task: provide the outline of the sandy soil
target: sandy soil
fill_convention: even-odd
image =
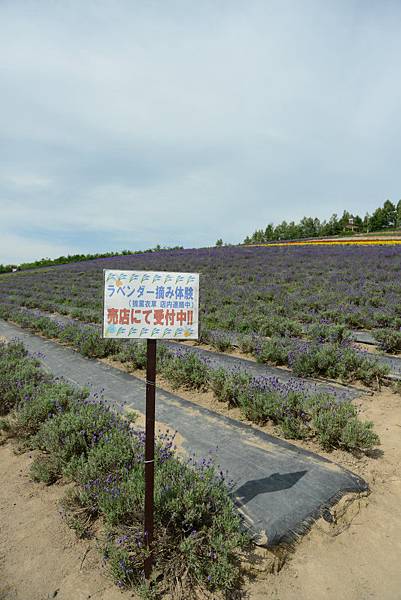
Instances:
[[[122,600],[135,597],[130,593],[122,592],[107,578],[96,544],[96,540],[78,540],[74,532],[70,530],[59,514],[58,505],[60,499],[66,491],[63,485],[46,486],[32,482],[29,477],[29,467],[33,459],[33,454],[15,455],[11,443],[0,446],[0,513],[1,517],[0,540],[0,600],[46,600],[53,597],[59,600]]]
[[[350,458],[348,466],[365,477],[371,486],[371,493],[368,497],[359,499],[346,506],[346,502],[341,503],[332,511],[335,521],[332,525],[321,519],[297,545],[292,555],[277,575],[267,574],[262,582],[260,575],[257,581],[247,586],[248,597],[253,600],[269,598],[277,600],[401,600],[401,397],[386,391],[361,401],[361,411],[364,417],[373,420],[383,443],[375,457],[367,457],[360,460]],[[341,456],[333,453],[332,458],[342,463]]]

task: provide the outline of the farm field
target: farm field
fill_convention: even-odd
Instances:
[[[325,456],[361,475],[369,484],[372,495],[347,497],[330,511],[332,521],[321,518],[306,537],[295,546],[295,553],[287,555],[285,564],[278,575],[271,575],[272,563],[270,555],[264,556],[262,548],[258,553],[258,559],[251,572],[251,579],[245,578],[246,596],[253,600],[264,598],[269,590],[270,597],[282,600],[315,597],[324,589],[326,598],[333,600],[343,596],[353,600],[360,600],[360,580],[368,597],[393,600],[399,588],[399,522],[398,514],[401,500],[399,482],[399,463],[401,459],[401,439],[399,433],[401,410],[400,396],[389,389],[371,396],[363,396],[357,403],[359,412],[366,418],[372,420],[381,439],[381,446],[372,453],[353,455],[340,449],[322,452]],[[79,581],[89,588],[96,583],[96,572],[87,571],[87,565],[83,571],[74,573],[73,564],[78,564],[85,555],[86,550],[90,549],[90,563],[96,559],[94,544],[89,544],[84,552],[82,543],[72,544],[70,540],[67,567],[59,576],[61,584],[60,597],[68,599],[68,587]],[[28,492],[27,467],[32,461],[25,458],[12,464],[19,464],[26,482],[22,488],[20,478],[7,471],[10,449],[8,445],[0,449],[0,463],[4,472],[5,494],[2,500],[3,510],[12,511],[8,490],[19,489],[21,494]],[[15,581],[18,589],[26,591],[25,578],[11,578],[15,563],[29,570],[34,563],[25,564],[18,555],[18,548],[9,537],[2,537],[2,548],[7,549],[7,573],[11,581]],[[35,414],[27,403],[15,417],[23,426],[20,435],[31,435],[36,429]],[[44,504],[50,512],[56,510],[41,488],[40,492],[30,492],[28,505],[38,510]],[[7,398],[13,397],[12,385],[13,379],[21,382],[16,394],[24,394],[20,371],[10,372],[2,385],[9,391]],[[57,579],[38,577],[35,570],[35,582],[38,592],[34,599],[42,598],[43,594]],[[49,419],[48,410],[59,412],[60,395],[56,393],[54,409],[50,406],[38,413],[36,418]],[[13,531],[19,536],[27,536],[12,520],[7,522],[7,532]],[[104,598],[114,593],[105,580],[100,590],[108,590]],[[38,550],[45,557],[48,549],[39,543]],[[52,500],[61,495],[57,488],[51,495]],[[66,540],[65,523],[59,534]],[[15,595],[16,600],[25,599],[26,594]],[[44,531],[44,541],[49,540],[49,531]],[[26,511],[21,511],[22,520],[28,518]],[[47,443],[56,447],[49,436]],[[32,494],[41,500],[31,501]],[[317,449],[309,442],[306,447]],[[51,425],[45,421],[45,431]],[[49,519],[54,525],[55,516]],[[48,571],[41,569],[44,577]],[[28,535],[29,544],[34,543]],[[372,528],[372,523],[381,525]],[[51,353],[49,346],[45,354]],[[40,455],[35,454],[36,463]],[[221,598],[212,594],[211,598]],[[299,442],[302,447],[306,442]]]
[[[240,336],[239,348],[253,354],[260,363],[286,367],[294,376],[327,378],[345,382],[358,381],[373,388],[381,386],[390,370],[376,358],[353,349],[347,326],[358,324],[371,328],[385,321],[388,330],[398,341],[400,319],[397,301],[400,290],[395,274],[401,264],[398,249],[377,246],[364,248],[254,248],[232,247],[192,250],[178,250],[96,260],[4,275],[0,279],[0,315],[49,337],[69,343],[86,356],[115,358],[127,364],[127,368],[144,367],[144,348],[140,344],[113,340],[102,340],[96,327],[77,326],[77,321],[53,320],[29,312],[36,309],[69,316],[83,323],[100,321],[102,309],[102,268],[169,269],[201,272],[201,339],[210,343],[219,351],[231,348],[230,335]],[[217,399],[239,407],[244,417],[258,424],[275,423],[286,438],[301,439],[316,435],[323,447],[341,444],[349,448],[366,449],[374,445],[376,439],[368,424],[348,425],[349,417],[358,418],[352,403],[338,403],[334,397],[307,393],[295,382],[277,385],[274,377],[253,377],[244,372],[232,375],[224,369],[210,371],[206,360],[193,348],[182,354],[181,350],[167,352],[160,346],[159,363],[163,374],[176,387],[213,391]],[[328,434],[326,424],[321,431],[322,411],[331,422],[333,414],[343,424]],[[171,306],[180,305],[178,300],[170,299]],[[384,275],[381,266],[385,260],[387,266]],[[250,368],[244,362],[242,372]]]
[[[401,253],[397,246],[345,246],[306,247],[229,247],[166,251],[96,260],[4,275],[0,279],[0,300],[3,305],[17,304],[70,314],[87,322],[100,322],[102,303],[102,269],[168,270],[201,273],[201,290],[200,311],[203,328],[267,335],[284,332],[298,331],[300,326],[321,323],[335,323],[358,329],[371,329],[388,327],[397,331],[401,325],[401,311],[400,307],[401,287],[399,280]]]
[[[23,306],[71,316],[85,323],[100,323],[102,310],[102,272],[103,268],[154,269],[200,272],[201,278],[200,318],[202,340],[221,350],[229,349],[234,335],[240,348],[253,354],[263,362],[291,367],[297,375],[320,375],[347,378],[374,379],[377,373],[360,368],[357,374],[349,372],[356,366],[348,359],[346,347],[350,329],[372,331],[385,351],[394,352],[401,351],[401,325],[399,272],[400,268],[400,252],[396,246],[350,246],[292,247],[229,247],[193,250],[178,250],[102,259],[0,276],[0,310],[5,311]],[[305,340],[312,342],[305,358]],[[170,299],[172,307],[179,304],[178,299]],[[336,360],[326,360],[329,354]]]
[[[142,341],[102,340],[99,331],[102,314],[103,269],[166,270],[201,273],[201,299],[200,304],[201,346],[181,344],[172,347],[159,344],[159,381],[165,390],[177,393],[183,398],[229,417],[246,422],[266,433],[292,440],[301,448],[317,452],[364,478],[373,495],[353,502],[330,527],[320,521],[300,544],[277,576],[262,566],[254,583],[248,580],[245,586],[251,599],[260,600],[269,586],[271,597],[282,600],[313,597],[326,586],[328,598],[344,597],[347,585],[350,599],[360,600],[350,579],[339,577],[358,551],[354,541],[366,547],[365,566],[369,563],[373,540],[369,528],[369,519],[379,519],[384,523],[377,541],[388,552],[388,538],[400,499],[396,473],[400,450],[397,438],[400,410],[399,383],[390,381],[391,369],[380,360],[383,352],[398,353],[401,349],[401,286],[400,282],[401,252],[397,246],[316,246],[228,247],[193,250],[174,250],[95,260],[0,275],[0,317],[41,335],[71,346],[86,357],[99,358],[142,379],[146,358]],[[354,331],[369,331],[377,341],[379,351],[364,352],[351,340]],[[380,600],[393,600],[396,581],[395,573],[396,551],[394,560],[385,564],[390,580]],[[364,583],[368,597],[378,598],[378,572],[373,570]],[[312,564],[323,575],[315,583],[311,570],[302,582],[296,579],[304,573],[305,563]],[[218,358],[231,353],[239,360],[240,369],[230,369]],[[384,569],[384,553],[376,556],[378,566]],[[331,565],[320,556],[322,548],[331,558]],[[361,577],[365,577],[365,567],[354,565]],[[360,527],[358,535],[353,527],[354,520]],[[278,375],[273,376],[269,370],[273,365]]]
[[[85,356],[118,360],[131,370],[145,367],[144,345],[134,341],[102,340],[97,325],[101,321],[102,307],[103,269],[172,270],[201,273],[200,321],[202,341],[218,351],[231,351],[233,335],[240,350],[266,366],[266,376],[251,373],[250,362],[239,361],[240,373],[228,372],[222,359],[220,369],[208,367],[210,360],[195,347],[184,350],[160,347],[158,364],[162,375],[174,388],[191,389],[197,392],[212,391],[217,399],[240,409],[242,417],[260,425],[272,422],[278,427],[278,434],[293,439],[304,439],[316,434],[323,447],[341,444],[349,448],[368,448],[375,444],[374,434],[363,423],[352,433],[343,429],[349,417],[357,418],[354,405],[336,402],[335,394],[309,393],[302,382],[313,376],[345,383],[355,382],[374,389],[385,383],[391,369],[380,356],[359,350],[352,342],[350,328],[372,330],[384,348],[397,352],[401,344],[400,284],[398,279],[401,263],[401,254],[396,246],[291,247],[278,248],[262,247],[230,247],[164,251],[102,259],[8,274],[0,277],[0,316],[45,335],[71,345]],[[322,412],[334,414],[343,424],[333,436],[319,430]],[[269,370],[269,365],[278,366],[279,386]],[[170,298],[171,309],[179,305],[179,299]],[[283,376],[288,372],[294,376],[293,382]]]

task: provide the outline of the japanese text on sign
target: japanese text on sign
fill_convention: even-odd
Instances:
[[[198,339],[198,333],[199,274],[189,273],[134,271],[104,270],[104,304],[103,337],[108,338]]]

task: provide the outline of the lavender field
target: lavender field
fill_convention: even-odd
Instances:
[[[252,333],[269,336],[275,333],[299,333],[305,326],[313,324],[342,324],[349,328],[361,329],[389,328],[397,331],[401,326],[401,253],[399,247],[331,247],[256,248],[242,247],[227,247],[153,252],[145,254],[102,259],[4,275],[0,277],[0,302],[2,306],[14,306],[18,305],[71,315],[85,322],[100,322],[102,306],[102,269],[107,268],[184,271],[199,272],[201,276],[201,321],[203,329],[219,329],[242,333]]]

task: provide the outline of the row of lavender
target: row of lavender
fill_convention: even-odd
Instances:
[[[174,387],[213,392],[217,400],[238,408],[245,418],[259,424],[270,422],[276,426],[277,434],[291,439],[316,439],[322,447],[329,450],[338,447],[355,452],[368,451],[379,442],[372,423],[359,420],[357,408],[340,392],[328,392],[296,378],[283,383],[275,377],[253,376],[243,369],[235,370],[219,367],[193,350],[177,346],[172,348],[159,343],[157,364],[159,373]],[[7,313],[0,306],[0,317],[5,317],[28,329],[72,346],[84,356],[95,358],[110,357],[125,364],[128,370],[142,369],[146,367],[146,345],[143,341],[102,339],[97,325],[84,325],[68,319],[56,320],[42,316],[35,316],[30,310],[16,309]]]
[[[120,587],[134,588],[148,598],[180,597],[195,598],[195,591],[228,593],[240,586],[239,559],[246,550],[251,551],[249,538],[242,530],[241,522],[229,494],[230,486],[225,474],[214,463],[212,455],[196,460],[194,456],[184,459],[177,455],[173,436],[167,433],[158,435],[155,457],[157,475],[155,479],[155,540],[152,548],[156,573],[150,595],[146,595],[143,565],[149,552],[143,530],[144,482],[144,434],[116,411],[95,391],[77,389],[45,372],[35,357],[29,356],[20,342],[0,343],[0,441],[4,436],[14,438],[24,450],[38,449],[31,470],[32,477],[49,485],[61,478],[72,483],[63,501],[63,513],[69,525],[82,537],[91,537],[94,526],[102,534],[99,541],[108,571]]]

